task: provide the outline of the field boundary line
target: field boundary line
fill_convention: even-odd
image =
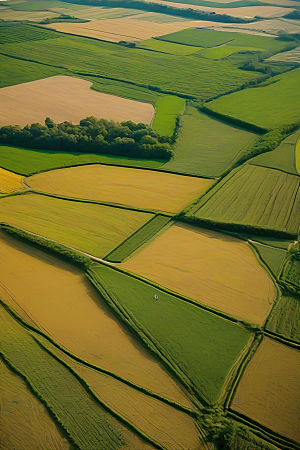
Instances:
[[[271,167],[264,165],[262,166],[258,164],[250,162],[252,161],[250,160],[248,160],[248,163],[254,166],[259,167],[263,167],[272,170],[274,170],[285,173],[292,176],[299,177],[300,177],[300,174],[296,173],[289,172],[289,171],[273,167]],[[267,153],[273,153],[271,152],[277,149],[275,149],[269,152],[264,152]],[[254,158],[256,157],[255,155]],[[257,156],[259,156],[258,154]]]
[[[287,338],[277,333],[275,333],[266,329],[263,332],[267,337],[287,346],[293,349],[300,351],[300,342],[298,342],[292,339]]]

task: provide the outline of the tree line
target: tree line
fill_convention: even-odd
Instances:
[[[157,133],[148,125],[141,123],[137,124],[131,121],[116,122],[111,120],[100,119],[90,116],[80,121],[79,125],[73,124],[67,121],[57,124],[47,116],[44,126],[38,123],[33,123],[22,128],[18,125],[10,126],[4,126],[0,128],[0,143],[14,145],[28,148],[50,150],[69,152],[80,152],[113,155],[151,159],[159,159],[168,160],[174,155],[171,145],[171,138],[167,136],[162,136]]]

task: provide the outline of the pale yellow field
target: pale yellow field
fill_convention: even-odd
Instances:
[[[190,416],[180,411],[121,382],[116,379],[89,368],[75,361],[56,348],[43,338],[39,338],[46,347],[64,361],[83,378],[97,397],[107,405],[115,412],[127,420],[153,440],[169,450],[200,449],[199,436],[193,420]]]
[[[9,171],[2,168],[0,168],[0,195],[2,194],[6,194],[25,189],[27,189],[23,182],[23,176],[15,174],[15,173]]]
[[[24,449],[37,450],[45,449],[50,450],[69,450],[69,444],[53,422],[44,406],[29,390],[24,381],[7,367],[0,358],[0,450],[24,450]]]
[[[171,227],[137,254],[119,266],[125,269],[138,274],[172,290],[187,296],[201,303],[225,312],[241,320],[245,320],[251,323],[262,324],[266,318],[276,296],[276,290],[272,280],[258,262],[250,247],[245,242],[219,233],[181,224],[177,224]]]
[[[231,405],[232,409],[247,416],[266,427],[284,436],[300,443],[300,352],[265,337],[248,365],[239,384],[234,398]]]
[[[117,374],[121,377],[147,389],[186,406],[191,407],[191,403],[182,390],[177,382],[167,374],[161,364],[157,362],[118,320],[85,276],[83,272],[71,265],[63,262],[1,232],[0,237],[0,298],[27,322],[33,324],[48,335],[59,344],[82,359]]]
[[[264,20],[247,24],[235,24],[234,27],[241,30],[243,33],[245,26],[249,30],[266,31],[267,33],[276,34],[281,31],[284,31],[288,33],[295,33],[300,32],[300,22],[290,20],[281,18],[281,19]]]
[[[300,63],[300,47],[298,47],[294,49],[286,52],[282,52],[272,56],[273,57],[268,58],[267,61],[277,61],[292,62],[296,62]]]
[[[212,184],[214,180],[183,176],[147,170],[95,164],[55,170],[35,175],[27,179],[28,185],[34,190],[57,194],[62,196],[117,203],[137,207],[177,213],[183,209]]]
[[[45,118],[49,117],[56,122],[71,121],[76,124],[82,119],[88,116],[93,116],[117,121],[130,120],[137,122],[150,123],[154,114],[154,107],[149,103],[144,103],[97,92],[90,89],[92,83],[82,79],[65,76],[54,76],[36,81],[21,84],[0,89],[0,101],[1,105],[0,118],[0,126],[9,125],[18,125],[22,126],[37,122],[44,124]]]
[[[47,11],[17,11],[10,8],[1,8],[0,11],[0,18],[7,21],[14,20],[28,20],[36,22],[38,22],[44,19],[49,18],[57,17],[59,15],[55,13]]]

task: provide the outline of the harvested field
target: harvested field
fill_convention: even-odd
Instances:
[[[190,408],[191,403],[180,388],[179,384],[168,375],[163,368],[116,318],[111,310],[86,278],[83,272],[75,267],[2,233],[1,232],[0,291],[0,298],[27,322],[39,328],[56,342],[80,358],[104,369],[111,371],[135,384]]]
[[[175,155],[172,160],[163,165],[163,169],[201,176],[214,177],[219,176],[233,164],[234,160],[246,150],[258,135],[233,126],[228,125],[205,114],[190,106],[189,105],[181,119],[180,135],[175,148]]]
[[[239,224],[262,229],[283,231],[292,235],[297,235],[300,220],[299,216],[300,198],[300,177],[276,170],[247,164],[231,172],[204,197],[200,200],[198,205],[191,213],[195,218],[207,220],[213,223]]]
[[[95,395],[117,414],[124,418],[147,436],[168,450],[179,450],[200,449],[199,434],[192,418],[188,415],[125,384],[114,378],[87,367],[75,361],[59,350],[44,339],[38,338],[42,343],[61,360],[67,363],[88,385]]]
[[[74,202],[40,195],[32,193],[7,197],[0,199],[0,221],[7,223],[56,241],[92,255],[101,258],[114,248],[154,216],[148,213],[132,211],[95,204],[80,202]]]
[[[300,23],[289,19],[281,18],[279,19],[264,20],[260,21],[246,24],[235,24],[234,27],[240,29],[247,28],[247,30],[262,31],[273,34],[277,34],[281,31],[284,31],[288,33],[296,33],[300,31]]]
[[[274,333],[294,341],[300,343],[300,301],[299,297],[290,295],[281,297],[277,303],[270,316],[267,323],[266,329]]]
[[[35,22],[39,22],[47,18],[53,18],[58,16],[59,15],[54,12],[44,11],[17,11],[10,8],[1,8],[0,12],[1,18],[1,19],[6,21],[15,20],[25,20],[23,21],[29,20]]]
[[[103,7],[99,6],[95,7],[84,5],[75,4],[71,4],[75,8],[71,11],[67,8],[69,5],[65,3],[63,4],[67,6],[49,8],[49,10],[59,14],[70,14],[78,18],[89,20],[98,20],[117,19],[129,16],[141,15],[141,11],[129,8],[117,8]]]
[[[0,116],[0,126],[15,124],[22,126],[36,122],[44,123],[46,117],[51,117],[56,123],[66,121],[77,123],[82,119],[88,116],[110,119],[117,121],[130,120],[137,122],[150,123],[154,113],[154,109],[152,105],[148,103],[137,102],[123,98],[100,93],[90,89],[92,83],[82,79],[64,76],[55,76],[49,78],[6,88],[0,89],[0,101],[2,105]],[[39,101],[43,97],[43,102]]]
[[[300,443],[300,380],[299,376],[300,364],[300,352],[265,337],[247,367],[239,384],[235,395],[231,405],[232,409],[249,417],[264,426],[288,438]]]
[[[300,47],[295,48],[286,52],[282,52],[274,55],[267,59],[267,61],[276,61],[291,62],[295,62],[300,63]]]
[[[41,448],[52,450],[69,450],[70,446],[68,442],[53,422],[48,412],[39,400],[29,391],[28,387],[22,379],[9,369],[7,365],[0,359],[0,396],[1,400],[0,429],[0,448],[5,449],[24,450],[24,448],[35,450],[41,450]]]
[[[44,401],[62,425],[76,446],[82,450],[113,450],[126,448],[128,450],[154,450],[152,446],[144,442],[105,409],[90,396],[82,385],[69,370],[40,347],[29,332],[9,315],[1,305],[0,310],[0,330],[1,350],[12,365],[25,376],[28,384]]]
[[[32,189],[70,197],[117,203],[131,206],[175,213],[179,212],[212,185],[213,180],[189,177],[146,170],[101,165],[95,164],[58,170],[35,175],[28,179],[28,183]]]
[[[128,270],[151,280],[160,285],[187,296],[198,302],[231,315],[238,319],[257,324],[263,323],[267,316],[276,295],[276,289],[270,277],[260,265],[252,251],[247,244],[235,238],[212,231],[204,230],[190,226],[177,224],[171,227],[148,246],[120,266]]]
[[[26,187],[23,182],[23,177],[0,167],[0,195],[2,194],[6,194],[21,190],[27,189],[27,185]]]

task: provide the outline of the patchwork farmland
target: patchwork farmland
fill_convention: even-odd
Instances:
[[[176,2],[128,0],[11,0],[0,4],[0,302],[0,450],[300,450],[300,221],[299,2],[292,0],[180,0]]]

